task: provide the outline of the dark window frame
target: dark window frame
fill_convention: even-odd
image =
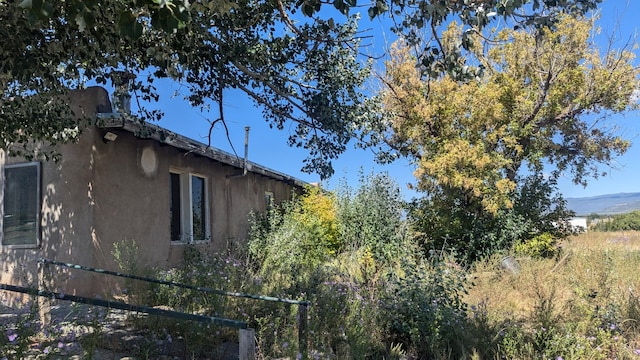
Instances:
[[[41,244],[41,222],[42,216],[41,212],[42,202],[42,166],[40,162],[27,162],[23,163],[5,164],[2,168],[2,202],[0,222],[0,233],[2,247],[13,248],[38,248]],[[13,203],[27,204],[25,209],[18,209],[20,219],[11,222],[19,222],[15,227],[28,227],[27,231],[33,233],[28,235],[34,241],[15,243],[7,243],[7,239],[15,230],[8,231],[9,219],[17,214],[8,214],[8,212],[16,213],[16,209],[9,208]],[[35,178],[27,184],[12,183],[14,175],[8,174],[14,170],[22,169],[35,168]],[[22,212],[33,212],[32,214],[25,216]],[[15,188],[18,187],[17,194]],[[22,199],[26,197],[26,201]]]

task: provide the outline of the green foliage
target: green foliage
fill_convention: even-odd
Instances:
[[[308,277],[315,269],[342,249],[342,240],[337,235],[337,224],[335,218],[335,204],[331,194],[325,193],[320,189],[308,187],[303,195],[272,209],[266,216],[254,215],[249,236],[249,251],[252,258],[259,266],[261,276],[273,279],[278,278],[284,284],[292,284],[296,282],[296,277]]]
[[[591,228],[596,231],[636,231],[640,230],[640,211],[636,210],[629,213],[624,214],[614,215],[608,218],[604,217],[600,217],[598,222]]]
[[[124,240],[119,242],[114,243],[114,247],[112,254],[117,265],[120,271],[130,274],[137,274],[139,271],[139,248],[135,240],[128,240]]]
[[[338,203],[337,216],[340,234],[345,245],[352,249],[368,248],[375,260],[387,263],[394,261],[399,258],[403,251],[403,243],[407,235],[406,226],[403,220],[403,211],[404,205],[398,185],[386,174],[372,174],[368,176],[361,174],[358,187],[356,192],[345,184],[337,190],[337,199]]]
[[[508,28],[495,32],[497,42],[484,43],[486,38],[452,22],[440,38],[445,48],[459,48],[458,38],[466,36],[471,46],[464,56],[482,65],[484,72],[464,81],[451,72],[445,75],[424,73],[414,62],[420,58],[411,43],[401,42],[392,49],[391,60],[387,61],[382,100],[390,118],[385,140],[393,152],[408,157],[416,166],[417,189],[426,195],[412,205],[410,215],[427,248],[454,250],[467,263],[546,232],[560,238],[572,233],[566,222],[570,214],[563,199],[557,193],[557,179],[570,172],[574,183],[585,184],[587,178],[601,176],[601,167],[628,149],[629,142],[591,116],[606,116],[636,109],[633,93],[638,87],[639,69],[634,63],[635,54],[628,49],[600,51],[593,40],[593,21],[562,15],[553,26]]]
[[[603,174],[600,168],[628,149],[630,142],[588,115],[603,117],[632,110],[637,107],[633,94],[639,83],[639,70],[634,64],[635,54],[629,49],[612,50],[602,53],[594,44],[591,20],[562,16],[552,29],[544,28],[505,29],[497,33],[498,41],[486,47],[478,46],[466,55],[486,68],[482,75],[463,82],[450,75],[429,77],[416,69],[413,48],[402,42],[392,49],[391,60],[386,63],[385,88],[381,93],[385,107],[391,117],[386,139],[394,151],[406,156],[415,163],[418,189],[430,195],[442,188],[452,188],[466,197],[473,197],[486,211],[494,214],[514,204],[512,194],[518,184],[517,175],[527,173],[556,180],[564,173],[570,173],[574,183],[584,184],[586,178]],[[462,27],[452,24],[441,36],[445,46],[453,46],[464,31]],[[482,35],[471,33],[471,41],[482,42]]]
[[[196,246],[185,246],[184,262],[181,266],[169,269],[155,269],[153,277],[161,280],[222,291],[260,294],[252,282],[251,277],[239,259],[226,255],[204,251]],[[244,299],[166,285],[153,284],[147,291],[151,306],[159,306],[182,312],[206,315],[251,322],[256,312],[255,308],[258,304]],[[183,346],[183,357],[208,358],[217,358],[216,351],[223,342],[237,340],[237,332],[232,329],[218,326],[187,321],[177,321],[160,317],[148,317],[134,321],[137,327],[146,329],[148,333],[156,338],[163,339],[169,337],[176,340],[185,339]],[[291,316],[283,318],[291,322]],[[287,327],[291,323],[282,323]],[[160,350],[151,345],[151,349]]]
[[[382,301],[384,302],[383,323],[388,326],[388,333],[392,342],[402,344],[420,358],[441,358],[446,354],[453,358],[460,358],[465,345],[460,342],[464,338],[467,306],[462,300],[465,293],[466,279],[464,270],[455,268],[452,258],[437,259],[433,257],[430,262],[419,260],[415,262],[404,262],[398,274],[391,274]]]
[[[283,204],[282,208],[263,216],[254,215],[249,245],[252,260],[258,262],[252,266],[263,284],[262,292],[297,298],[303,294],[311,302],[309,327],[313,334],[312,347],[319,354],[326,354],[332,358],[379,358],[394,348],[396,353],[402,351],[388,342],[389,338],[384,332],[388,327],[381,322],[380,314],[386,311],[378,300],[389,284],[385,275],[394,272],[402,254],[411,254],[416,249],[408,240],[407,229],[402,220],[402,203],[397,185],[385,175],[373,175],[361,178],[360,187],[355,191],[345,186],[335,193],[324,192],[317,190],[306,193],[292,202]],[[266,348],[274,349],[273,356],[281,356],[274,333]],[[268,325],[278,321],[275,313],[271,313]],[[332,247],[334,234],[340,247]],[[316,246],[310,246],[304,239],[312,239]],[[309,237],[314,234],[324,234],[323,237]],[[406,343],[412,347],[416,344]]]
[[[414,200],[409,209],[409,216],[412,221],[413,228],[419,233],[421,244],[425,250],[452,252],[462,261],[468,264],[497,252],[508,249],[519,239],[525,236],[527,230],[524,226],[526,219],[512,211],[502,211],[494,217],[477,210],[477,204],[460,201],[456,201],[455,197],[437,195],[429,199],[425,198]]]
[[[217,103],[214,125],[225,122],[223,103],[229,89],[241,90],[262,109],[266,121],[273,127],[282,129],[290,123],[293,129],[288,141],[290,145],[308,149],[310,154],[304,165],[305,171],[316,171],[324,177],[332,174],[331,160],[343,152],[362,124],[374,117],[375,102],[366,98],[362,88],[370,72],[370,64],[359,59],[359,41],[356,16],[346,16],[339,20],[294,15],[300,6],[298,1],[233,1],[220,0],[192,2],[143,0],[134,2],[110,1],[27,1],[20,2],[0,2],[0,48],[2,52],[0,63],[0,148],[16,150],[32,139],[60,143],[63,130],[86,127],[86,120],[73,113],[64,96],[69,90],[82,88],[92,81],[104,86],[111,80],[115,88],[128,88],[141,106],[136,115],[143,120],[157,120],[163,115],[160,111],[150,110],[159,96],[154,83],[156,79],[169,78],[182,84],[185,101],[205,112]],[[117,77],[123,71],[134,75],[124,83]],[[23,152],[32,154],[36,149],[28,148]]]
[[[409,46],[417,49],[416,58],[421,72],[426,76],[437,78],[445,74],[456,80],[467,81],[482,75],[485,67],[470,60],[464,55],[495,43],[495,29],[520,29],[524,27],[530,27],[538,29],[547,28],[554,28],[559,18],[559,14],[583,15],[596,8],[602,0],[570,0],[566,1],[520,0],[484,1],[480,6],[476,3],[462,0],[448,1],[430,1],[426,4],[416,0],[392,0],[390,6],[395,21],[392,30],[402,35]],[[464,31],[448,39],[444,32],[451,21],[459,21]],[[478,44],[473,38],[474,34],[482,34],[486,44]]]
[[[466,192],[451,188],[443,189],[429,197],[416,200],[411,204],[408,213],[414,229],[419,233],[421,243],[425,250],[448,251],[455,253],[458,258],[467,264],[499,252],[509,251],[516,244],[546,233],[557,239],[571,235],[573,230],[567,223],[572,214],[566,207],[566,202],[557,192],[557,182],[552,179],[546,179],[541,176],[531,176],[517,180],[521,185],[513,192],[513,207],[509,209],[502,209],[495,215],[484,210],[482,204]]]
[[[518,254],[529,256],[536,258],[545,257],[553,257],[558,252],[557,243],[557,239],[551,234],[545,232],[530,239],[515,244],[514,251]]]
[[[308,188],[303,195],[264,215],[253,214],[251,230],[249,236],[249,249],[253,260],[260,264],[264,275],[283,277],[283,281],[290,276],[305,274],[322,264],[336,258],[339,253],[346,251],[354,251],[361,255],[370,254],[371,260],[366,262],[374,273],[379,266],[396,262],[400,255],[409,250],[405,245],[408,237],[407,228],[402,221],[403,204],[398,186],[386,175],[372,175],[361,178],[359,188],[355,192],[345,185],[335,193],[325,192],[317,188]]]
[[[173,282],[200,287],[206,287],[223,291],[244,291],[248,285],[246,277],[242,275],[242,264],[238,259],[220,254],[205,252],[194,246],[190,245],[185,247],[184,262],[181,266],[165,270],[159,269],[155,270],[155,277],[165,281]],[[154,284],[150,289],[151,301],[152,305],[164,305],[180,311],[191,312],[200,312],[205,309],[214,316],[222,316],[228,313],[228,298],[217,294],[209,294],[204,292],[165,285]]]
[[[128,240],[127,239],[114,243],[114,247],[112,254],[115,262],[121,272],[128,274],[139,276],[143,276],[148,275],[149,269],[145,267],[141,266],[139,248],[135,240]],[[146,302],[148,298],[148,292],[149,287],[147,283],[141,281],[125,278],[122,280],[123,286],[122,291],[128,298],[128,300],[134,303],[142,304]]]
[[[332,193],[326,193],[319,187],[307,187],[303,196],[299,197],[299,208],[294,215],[294,221],[300,225],[310,238],[305,246],[320,246],[326,249],[326,255],[335,255],[343,248],[343,240],[339,238],[337,221],[336,216],[336,209],[335,198]]]
[[[360,9],[363,5],[354,0],[337,0],[330,3],[342,14],[333,18],[320,11],[325,3],[319,0],[243,1],[217,0],[188,1],[182,0],[95,1],[69,0],[0,1],[0,50],[0,69],[1,115],[0,147],[23,146],[31,139],[60,143],[60,132],[86,125],[70,113],[71,109],[61,98],[69,89],[83,88],[90,80],[105,85],[110,78],[119,87],[114,74],[122,70],[139,75],[129,85],[141,104],[159,100],[154,84],[155,79],[168,77],[182,83],[186,101],[206,111],[213,103],[218,105],[213,124],[224,123],[224,97],[229,89],[239,89],[263,109],[265,118],[273,127],[284,129],[287,122],[295,124],[288,143],[310,150],[302,170],[315,171],[326,177],[332,174],[331,160],[344,151],[349,141],[379,125],[377,101],[365,97],[364,85],[371,66],[360,59],[360,35],[357,30],[358,15],[350,15],[352,9]],[[594,8],[601,0],[539,1],[497,1],[485,2],[482,7],[467,1],[421,3],[411,0],[378,0],[364,4],[371,19],[386,14],[396,17],[392,30],[414,42],[422,29],[433,29],[432,42],[424,46],[420,68],[432,73],[454,72],[463,79],[480,72],[465,65],[461,49],[471,49],[466,30],[453,46],[441,47],[442,26],[452,17],[457,17],[471,30],[482,31],[488,24],[509,19],[515,24],[551,25],[555,22],[559,13],[583,14]],[[147,110],[145,105],[137,115],[146,120],[162,117],[161,111]],[[22,151],[33,156],[35,149],[28,147]],[[18,100],[26,97],[34,97],[29,101]]]

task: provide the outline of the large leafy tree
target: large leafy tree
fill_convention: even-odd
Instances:
[[[591,21],[564,17],[555,28],[532,32],[504,30],[497,37],[498,43],[485,53],[473,53],[484,69],[483,75],[468,81],[458,81],[448,74],[435,78],[424,78],[415,63],[409,48],[396,47],[393,59],[387,64],[385,102],[393,117],[391,144],[403,153],[416,159],[418,167],[416,174],[420,188],[427,191],[439,186],[444,186],[462,189],[481,201],[485,209],[492,211],[512,205],[509,196],[516,185],[516,177],[525,167],[530,173],[541,174],[547,163],[556,166],[549,176],[556,178],[565,171],[570,171],[576,184],[584,183],[589,176],[599,176],[599,165],[608,164],[614,156],[622,154],[630,144],[601,122],[609,114],[627,111],[635,106],[635,95],[638,88],[638,69],[633,63],[634,56],[631,52],[610,50],[603,55],[590,39]],[[455,39],[461,29],[453,24],[444,38]]]
[[[266,119],[273,127],[282,128],[289,122],[296,124],[289,140],[291,145],[307,148],[310,154],[304,166],[305,171],[316,171],[325,177],[332,173],[331,160],[341,153],[362,124],[371,125],[371,104],[363,94],[363,84],[369,73],[368,66],[360,60],[357,17],[349,15],[361,6],[354,0],[333,0],[330,5],[339,15],[331,16],[323,0],[196,0],[112,0],[102,1],[88,0],[0,0],[0,92],[0,147],[27,150],[30,139],[47,140],[54,143],[71,138],[65,130],[79,126],[60,94],[91,81],[106,83],[109,79],[122,82],[116,71],[132,72],[137,78],[127,80],[142,100],[158,100],[152,81],[158,78],[169,77],[184,84],[187,91],[186,98],[195,106],[219,105],[211,124],[224,123],[223,99],[228,89],[238,89],[244,92],[262,108]],[[446,53],[438,50],[440,42],[439,27],[454,14],[471,29],[481,29],[491,22],[493,13],[518,23],[540,25],[553,22],[558,11],[583,12],[594,7],[601,0],[493,0],[469,1],[375,0],[364,5],[371,18],[391,13],[396,21],[393,29],[417,44],[416,29],[431,29],[431,42],[423,48],[419,60],[432,72],[456,70],[464,75],[474,73],[461,63],[460,53],[469,45],[466,33],[461,34],[457,51]],[[142,110],[141,118],[156,119],[162,114]]]
[[[460,231],[464,242],[478,239],[470,233],[501,232],[509,228],[503,222],[506,212],[516,221],[516,229],[540,230],[549,226],[533,223],[526,227],[517,224],[550,213],[558,214],[560,220],[568,214],[554,207],[563,205],[561,198],[552,201],[555,182],[561,174],[570,173],[575,183],[584,185],[588,178],[600,176],[602,165],[608,165],[614,157],[625,152],[630,144],[602,121],[609,115],[628,111],[635,107],[639,73],[632,52],[610,48],[602,52],[592,38],[592,21],[562,15],[552,26],[502,30],[492,36],[492,45],[483,44],[484,37],[477,33],[468,36],[469,50],[464,55],[482,71],[464,81],[451,72],[434,76],[415,63],[416,57],[410,48],[401,43],[395,47],[384,78],[386,89],[383,94],[384,102],[391,115],[391,135],[386,139],[393,148],[415,161],[419,189],[428,193],[427,208],[444,210],[442,203],[451,212],[463,228],[470,231]],[[452,42],[454,48],[464,29],[452,23],[440,38],[446,52]],[[505,241],[505,246],[517,238],[535,235],[514,232],[511,241]],[[486,241],[480,247],[490,246],[491,241]]]
[[[185,2],[73,1],[0,2],[0,50],[0,90],[2,94],[0,101],[0,147],[6,148],[13,144],[28,144],[32,138],[58,142],[64,130],[77,125],[60,94],[83,85],[87,81],[127,83],[142,101],[158,99],[153,80],[168,77],[185,84],[187,100],[193,105],[205,108],[216,103],[220,105],[211,124],[224,123],[223,101],[228,89],[239,89],[261,106],[266,119],[272,126],[282,129],[288,121],[296,124],[290,138],[291,145],[305,147],[311,152],[304,169],[326,175],[331,173],[330,160],[342,152],[367,110],[368,105],[360,86],[368,76],[368,65],[360,60],[356,16],[344,17],[343,23],[314,16],[297,16],[298,4],[294,1],[209,1]],[[156,119],[160,114],[142,111],[143,119]],[[137,75],[137,80],[126,74]]]

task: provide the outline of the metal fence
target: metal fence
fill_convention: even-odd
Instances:
[[[10,291],[20,293],[33,295],[45,298],[62,300],[109,308],[142,313],[176,319],[209,323],[239,329],[239,359],[244,360],[255,359],[255,331],[247,326],[246,322],[224,318],[193,314],[144,306],[135,305],[122,302],[72,295],[25,287],[4,284],[0,284],[0,290]],[[298,332],[299,352],[305,360],[308,356],[307,317],[309,302],[268,296],[226,291],[207,287],[196,286],[129,274],[47,259],[41,259],[37,261],[43,266],[50,265],[114,276],[187,289],[224,296],[238,297],[261,301],[285,303],[298,306]]]

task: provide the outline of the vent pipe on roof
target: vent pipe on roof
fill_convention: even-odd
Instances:
[[[244,151],[243,172],[243,176],[247,175],[248,169],[248,159],[249,139],[249,134],[250,128],[249,126],[245,126],[245,134]]]
[[[126,114],[131,114],[131,96],[129,92],[131,83],[135,79],[135,75],[133,73],[125,71],[113,71],[111,74],[111,79],[115,89],[112,98],[113,111],[117,113]]]
[[[243,168],[243,172],[239,174],[231,175],[227,176],[227,178],[230,178],[243,177],[247,175],[249,169],[248,158],[249,136],[250,127],[249,126],[245,126],[245,132],[244,151]]]

